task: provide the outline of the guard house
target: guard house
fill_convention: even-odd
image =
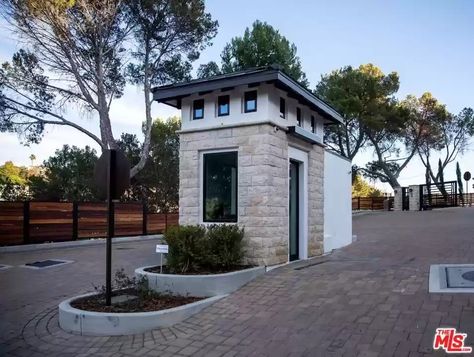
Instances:
[[[154,88],[154,100],[180,109],[182,117],[180,136],[179,218],[180,224],[237,224],[245,228],[247,263],[271,265],[318,255],[351,242],[351,162],[325,150],[323,131],[325,125],[339,125],[343,119],[335,110],[277,68],[266,67]]]

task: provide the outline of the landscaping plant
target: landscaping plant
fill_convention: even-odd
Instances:
[[[167,258],[167,267],[169,272],[174,273],[181,273],[218,272],[231,270],[232,268],[240,265],[243,257],[243,245],[244,229],[240,228],[236,225],[212,225],[207,228],[201,225],[184,225],[169,228],[165,233],[164,238],[169,246],[169,252]]]

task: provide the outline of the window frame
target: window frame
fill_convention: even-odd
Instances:
[[[192,116],[193,120],[199,120],[204,119],[205,111],[205,103],[204,99],[195,99],[194,101],[193,99],[192,112]],[[198,117],[196,115],[196,103],[198,103],[198,102],[202,103],[202,116]]]
[[[215,224],[238,223],[239,211],[239,193],[239,157],[237,148],[233,149],[228,149],[216,150],[204,151],[200,153],[201,163],[201,179],[202,181],[200,193],[201,204],[200,204],[202,212],[200,216],[203,224]],[[210,220],[206,219],[206,197],[207,189],[206,179],[207,175],[206,170],[206,155],[221,154],[228,154],[232,153],[236,155],[236,176],[235,199],[235,218],[227,219],[214,220]]]
[[[244,113],[248,113],[257,112],[258,104],[258,94],[257,90],[251,90],[253,91],[248,91],[244,92]],[[251,100],[247,99],[247,95],[251,95],[249,94],[255,94],[255,108],[253,109],[249,109],[248,110],[247,103]]]
[[[230,95],[222,95],[217,97],[217,116],[219,117],[226,116],[230,115]],[[220,102],[221,98],[225,98],[227,99],[227,103],[228,109],[227,113],[222,113],[221,110],[221,106]]]
[[[280,118],[286,119],[287,118],[286,111],[286,102],[285,98],[281,97],[280,98]],[[282,105],[283,107],[283,112],[282,109]]]
[[[297,126],[302,127],[303,127],[302,124],[303,119],[302,116],[302,111],[300,107],[297,107],[296,110],[296,118]]]

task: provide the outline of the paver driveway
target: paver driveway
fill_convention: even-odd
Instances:
[[[428,294],[428,279],[429,265],[435,263],[474,263],[474,208],[458,208],[424,212],[381,212],[354,217],[354,232],[358,237],[357,242],[328,256],[303,263],[294,264],[274,270],[186,321],[169,328],[128,337],[87,337],[68,334],[58,329],[56,307],[60,296],[47,301],[44,297],[36,305],[34,296],[29,297],[30,304],[35,305],[35,313],[24,314],[21,309],[21,290],[27,291],[22,280],[11,292],[8,275],[14,271],[0,271],[1,294],[9,303],[1,305],[2,320],[23,319],[21,328],[0,345],[0,354],[16,356],[66,356],[70,355],[133,356],[222,356],[300,356],[357,356],[412,356],[433,354],[432,345],[435,327],[452,326],[468,333],[467,344],[474,345],[474,296],[470,294]],[[97,266],[84,264],[79,259],[74,265],[78,276],[90,273]],[[44,282],[44,290],[53,291],[55,284],[64,284],[58,279]],[[138,258],[136,254],[129,256],[129,260],[136,259],[139,265],[153,257]],[[12,298],[10,294],[18,294],[19,302]],[[78,285],[82,286],[84,279],[80,277]],[[12,309],[18,309],[18,315],[11,313]],[[70,291],[71,296],[79,291]]]

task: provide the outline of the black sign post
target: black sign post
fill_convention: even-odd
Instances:
[[[471,206],[471,201],[468,193],[469,187],[468,182],[471,178],[471,173],[468,171],[466,171],[463,176],[466,182],[466,195],[469,206]]]
[[[99,195],[106,198],[107,206],[107,226],[106,249],[106,305],[110,307],[111,303],[112,286],[111,282],[112,258],[112,239],[115,225],[114,214],[114,199],[119,199],[122,194],[130,185],[130,165],[127,159],[122,152],[115,150],[107,150],[103,152],[96,165],[94,175],[98,190]]]

